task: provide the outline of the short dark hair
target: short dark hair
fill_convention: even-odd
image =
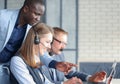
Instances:
[[[42,5],[44,5],[44,4],[43,0],[25,0],[23,6],[28,5],[29,6],[34,4],[39,3]]]

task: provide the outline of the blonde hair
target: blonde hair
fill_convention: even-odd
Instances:
[[[57,27],[53,27],[54,33],[54,37],[58,36],[60,34],[68,35],[68,32],[67,32],[61,28]]]
[[[47,25],[43,23],[38,23],[32,27],[29,31],[25,40],[25,41],[19,51],[21,55],[25,61],[28,65],[35,68],[39,66],[40,65],[37,65],[41,63],[36,63],[35,58],[35,52],[37,52],[38,54],[36,55],[39,55],[39,53],[38,49],[39,51],[38,44],[37,46],[34,42],[35,35],[35,31],[39,37],[40,38],[44,36],[44,34],[48,34],[49,33],[53,34],[53,29]]]

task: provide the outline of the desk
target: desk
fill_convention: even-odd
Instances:
[[[120,79],[112,79],[111,84],[120,84]],[[85,82],[82,84],[94,84],[96,83],[91,83]],[[103,83],[97,83],[100,84],[105,84]]]
[[[113,79],[111,83],[112,84],[120,84],[120,79]]]

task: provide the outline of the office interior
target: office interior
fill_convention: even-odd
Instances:
[[[80,71],[87,72],[88,74],[92,74],[98,71],[104,70],[109,74],[112,67],[113,62],[116,61],[117,63],[116,70],[115,79],[119,79],[120,77],[120,29],[120,0],[45,0],[45,4],[46,10],[44,16],[42,17],[42,21],[51,26],[57,26],[62,28],[68,32],[69,33],[68,38],[68,44],[64,51],[65,55],[66,61],[78,64],[78,68],[75,68]],[[25,0],[0,0],[0,9],[19,9],[22,5],[24,1]]]

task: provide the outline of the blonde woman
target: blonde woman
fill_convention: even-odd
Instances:
[[[37,84],[39,81],[39,84],[42,84],[44,81],[44,76],[37,70],[41,65],[42,64],[39,58],[39,56],[43,56],[47,49],[51,47],[50,43],[52,42],[53,35],[53,31],[51,27],[48,26],[43,23],[38,23],[32,27],[29,31],[27,36],[23,44],[18,53],[20,54],[17,55],[12,57],[10,65],[10,69],[12,73],[16,79],[19,84]]]
[[[53,36],[53,32],[52,28],[43,23],[38,23],[32,27],[29,31],[27,36],[23,44],[18,53],[18,55],[12,57],[10,64],[10,69],[17,82],[15,83],[14,81],[14,84],[19,84],[17,83],[22,84],[56,84],[51,82],[46,78],[46,76],[40,71],[39,67],[43,64],[42,63],[39,58],[41,58],[38,56],[44,56],[44,55],[48,48],[51,48],[51,44]],[[73,78],[69,80],[64,82],[63,84],[76,84],[76,82],[80,84],[82,84],[81,80],[76,78],[75,76],[74,78]]]

